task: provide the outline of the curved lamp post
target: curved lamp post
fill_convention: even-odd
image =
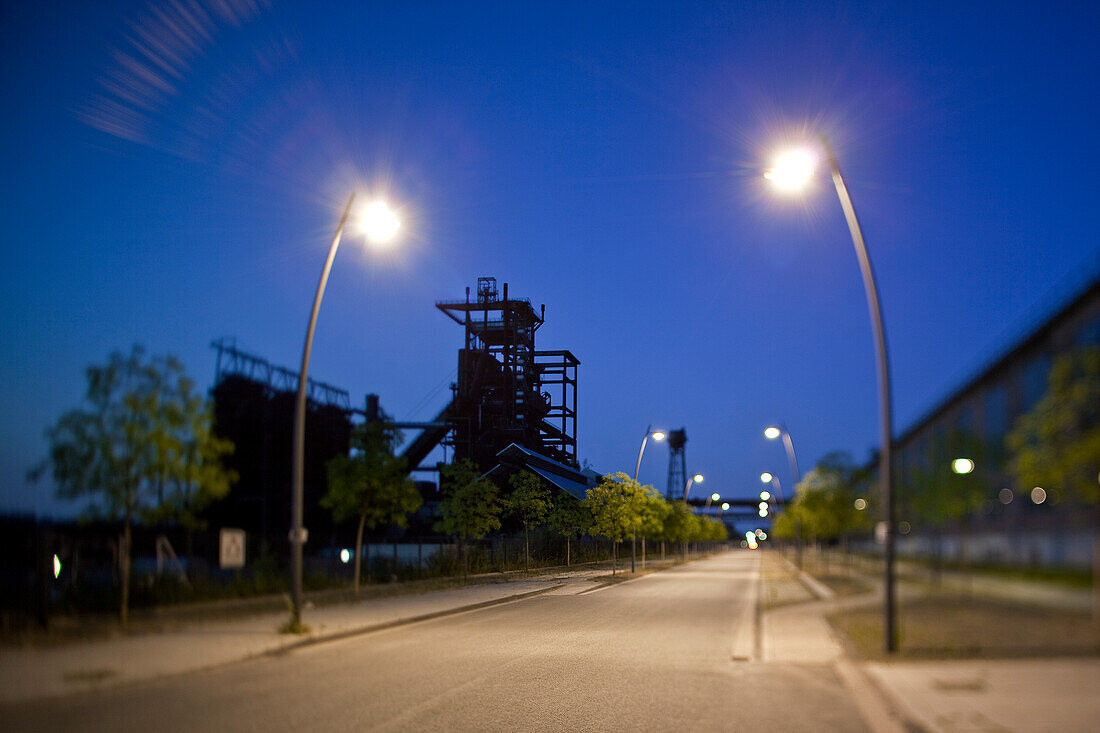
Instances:
[[[640,470],[640,465],[648,439],[652,436],[655,441],[663,441],[666,435],[663,431],[652,431],[652,425],[648,426],[640,448],[633,478],[637,483],[638,474]],[[632,534],[631,574],[635,572],[636,552],[636,535]],[[643,538],[643,569],[644,567],[644,536]]]
[[[885,646],[887,653],[897,650],[897,633],[894,565],[895,535],[895,502],[892,489],[891,472],[891,446],[892,442],[891,397],[888,355],[880,303],[871,263],[855,211],[835,155],[826,136],[820,135],[821,151],[830,169],[833,182],[847,222],[860,266],[871,320],[875,346],[879,389],[881,442],[879,461],[879,478],[882,488],[886,531],[884,552]],[[786,153],[763,175],[781,189],[798,190],[813,176],[817,156],[809,150],[799,150]]]
[[[692,483],[702,483],[704,480],[704,475],[697,473],[690,477],[689,477],[685,485],[682,501],[686,504],[688,496],[688,493]]]
[[[771,440],[782,437],[784,446],[786,451],[791,472],[791,479],[796,484],[800,483],[801,479],[796,456],[791,436],[785,424],[780,423],[776,426],[770,426],[764,430],[765,437]]]
[[[652,431],[652,426],[648,426],[640,448],[633,479],[636,481],[639,473],[641,460],[648,440],[651,436],[656,441],[663,441],[667,435],[662,431]]]
[[[306,333],[299,376],[293,428],[292,467],[291,568],[291,629],[300,628],[302,601],[303,546],[306,539],[306,533],[303,527],[304,443],[305,419],[308,383],[308,371],[315,328],[320,306],[330,273],[355,196],[352,192],[345,207],[324,264],[314,299]],[[384,203],[376,201],[370,204],[364,211],[362,223],[365,236],[372,241],[380,242],[392,239],[400,226],[399,221]]]

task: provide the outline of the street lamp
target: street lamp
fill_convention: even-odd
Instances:
[[[968,474],[973,471],[975,466],[974,461],[968,458],[958,458],[953,460],[951,466],[954,473],[962,475]]]
[[[293,430],[292,467],[291,568],[291,629],[298,629],[301,625],[303,550],[306,534],[303,524],[304,444],[305,418],[308,382],[308,371],[315,328],[321,302],[327,282],[355,197],[352,192],[343,212],[323,267],[313,303],[306,333],[299,376]],[[364,209],[361,221],[363,234],[372,242],[383,242],[391,240],[400,228],[400,222],[384,202],[374,201]]]
[[[639,474],[642,457],[649,438],[651,437],[656,441],[663,441],[666,436],[664,432],[659,430],[653,432],[652,425],[648,426],[639,451],[634,477],[636,483]],[[636,535],[632,533],[631,562],[631,573],[635,573],[636,551]],[[643,551],[644,549],[644,536],[643,538]],[[643,558],[643,568],[644,566],[644,556]]]
[[[775,488],[779,497],[780,501],[783,501],[783,495],[781,483],[777,477],[768,472],[763,472],[760,477],[761,483],[770,484]],[[766,500],[771,497],[767,491],[761,491],[761,499]],[[764,495],[768,493],[768,497]]]
[[[688,493],[692,483],[702,483],[704,480],[704,475],[697,473],[688,479],[685,485],[682,501],[687,503]]]
[[[648,426],[640,448],[636,465],[636,469],[634,475],[634,479],[636,482],[639,473],[641,460],[648,440],[651,436],[656,441],[663,441],[667,435],[662,431],[652,431],[652,426]]]
[[[781,423],[777,426],[770,426],[764,430],[764,434],[767,439],[773,440],[782,436],[791,471],[791,478],[796,485],[800,482],[801,478],[791,436],[785,425]]]
[[[871,263],[855,211],[835,155],[826,136],[822,134],[820,138],[822,152],[831,172],[833,182],[847,222],[861,270],[873,330],[879,387],[881,441],[879,475],[882,487],[886,529],[884,553],[885,645],[887,652],[897,651],[897,635],[894,561],[895,539],[895,506],[891,477],[891,445],[892,441],[891,398],[888,355],[880,304]],[[763,174],[779,188],[793,191],[801,188],[812,177],[818,155],[806,149],[787,153],[776,161],[776,166]]]

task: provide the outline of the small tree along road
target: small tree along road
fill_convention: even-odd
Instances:
[[[89,499],[88,515],[122,521],[122,533],[119,543],[120,588],[119,618],[124,627],[128,620],[132,526],[137,521],[156,521],[175,516],[197,522],[197,513],[210,501],[226,494],[237,475],[221,466],[220,459],[233,451],[232,443],[215,437],[210,402],[193,394],[194,382],[186,377],[182,364],[172,356],[147,358],[143,348],[135,345],[128,356],[113,352],[106,365],[89,367],[86,371],[88,385],[84,406],[66,413],[46,433],[50,456],[30,472],[30,478],[37,481],[47,470],[52,474],[60,499]]]
[[[422,499],[408,475],[405,461],[393,454],[400,441],[400,434],[391,424],[372,422],[359,426],[352,432],[351,443],[352,450],[350,456],[338,456],[328,463],[328,491],[320,504],[332,511],[334,519],[339,522],[358,517],[358,523],[354,555],[354,571],[353,592],[358,593],[361,579],[363,535],[365,528],[374,529],[381,526],[406,526],[408,515],[421,507]]]
[[[1010,466],[1021,488],[1038,486],[1053,491],[1065,491],[1070,499],[1093,507],[1093,618],[1100,639],[1100,348],[1090,347],[1058,358],[1051,369],[1047,394],[1029,412],[1018,419],[1006,441],[1012,456]]]
[[[465,542],[470,539],[482,539],[490,532],[500,528],[500,515],[502,507],[496,486],[486,478],[479,476],[473,463],[466,460],[443,467],[441,473],[444,497],[440,505],[441,518],[436,528],[460,539],[464,578],[468,577],[468,562]]]
[[[544,521],[550,508],[550,496],[537,475],[528,471],[522,471],[510,477],[509,482],[513,490],[508,502],[508,508],[511,514],[520,519],[524,528],[525,550],[525,571],[529,570],[530,559],[529,542],[529,526],[533,524],[538,525]]]

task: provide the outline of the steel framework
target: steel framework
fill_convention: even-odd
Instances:
[[[477,282],[476,299],[472,300],[469,287],[464,301],[436,303],[438,309],[464,328],[465,345],[459,352],[458,379],[452,386],[453,401],[440,415],[450,426],[450,434],[442,441],[453,448],[455,460],[470,459],[484,471],[493,468],[498,453],[512,443],[526,447],[561,463],[576,467],[577,373],[578,359],[568,350],[536,351],[534,334],[544,322],[545,305],[537,313],[529,300],[509,297],[507,282],[499,293],[495,277],[480,277]]]
[[[687,490],[687,479],[685,447],[687,441],[685,428],[673,430],[668,434],[668,443],[670,450],[670,458],[665,496],[668,501],[679,501],[685,499],[685,494]]]

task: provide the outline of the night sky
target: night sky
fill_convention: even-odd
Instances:
[[[235,337],[241,349],[296,370],[317,277],[344,202],[352,189],[383,196],[400,211],[403,237],[385,250],[346,237],[329,283],[314,346],[311,376],[348,389],[356,405],[371,391],[398,420],[429,420],[448,399],[463,333],[433,305],[458,298],[484,274],[547,310],[537,348],[571,350],[580,359],[578,457],[601,471],[632,471],[645,427],[686,428],[688,471],[706,474],[705,493],[754,496],[764,469],[791,485],[782,446],[761,436],[768,423],[788,424],[804,471],[832,449],[866,461],[879,432],[873,344],[858,265],[835,193],[824,171],[802,197],[777,196],[760,175],[783,144],[830,136],[845,174],[879,279],[895,386],[895,432],[901,432],[1072,290],[1097,265],[1098,4],[1078,2],[811,3],[535,2],[467,3],[190,0],[102,3],[17,0],[0,5],[2,98],[3,358],[0,362],[0,509],[68,517],[81,507],[54,500],[51,484],[28,485],[25,471],[45,455],[44,429],[83,398],[85,367],[135,343],[179,356],[201,385],[213,386],[216,338]],[[668,448],[650,444],[640,478],[664,490]]]

